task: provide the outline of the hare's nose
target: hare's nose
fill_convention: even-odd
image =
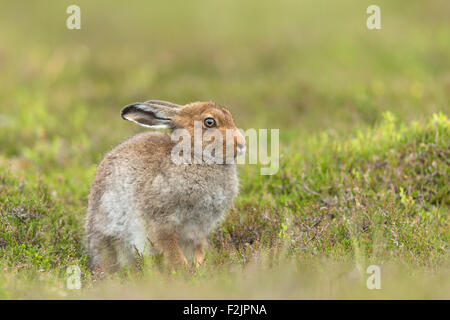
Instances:
[[[238,150],[239,149],[243,149],[245,146],[243,144],[239,143],[237,145]]]

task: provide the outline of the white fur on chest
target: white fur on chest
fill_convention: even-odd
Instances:
[[[186,241],[194,241],[198,239],[206,237],[217,225],[223,218],[230,204],[222,188],[218,188],[203,195],[198,202],[194,203],[190,206],[183,208],[178,208],[171,220],[178,232],[180,237],[181,238]]]

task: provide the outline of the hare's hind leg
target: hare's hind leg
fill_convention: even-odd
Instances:
[[[131,269],[136,271],[139,269],[137,256],[142,254],[142,252],[138,250],[136,246],[132,244],[122,240],[118,240],[115,247],[116,251],[117,263],[120,268],[125,267],[131,267]]]
[[[96,273],[108,273],[117,271],[119,267],[115,245],[115,241],[111,237],[100,235],[92,235],[88,240],[88,253],[89,265],[91,269]]]

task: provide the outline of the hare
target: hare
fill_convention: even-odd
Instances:
[[[147,254],[162,253],[172,268],[189,263],[187,258],[193,258],[194,265],[198,266],[204,261],[204,247],[207,237],[224,217],[238,192],[238,180],[236,164],[227,162],[221,163],[208,161],[208,157],[200,157],[200,161],[176,163],[172,158],[172,150],[177,144],[169,133],[151,131],[139,134],[127,140],[116,147],[106,155],[98,167],[89,196],[85,228],[86,234],[86,246],[90,268],[103,272],[113,272],[126,265],[135,265],[136,254]],[[216,131],[225,136],[226,131],[234,133],[232,141],[223,140],[224,156],[234,158],[239,154],[245,153],[245,139],[236,127],[229,111],[211,102],[196,102],[182,106],[165,101],[151,100],[146,102],[130,104],[121,110],[121,118],[152,129],[169,129],[172,133],[181,128],[189,133],[191,146],[201,141],[203,149],[194,148],[188,158],[194,157],[198,160],[198,153],[208,146],[204,141],[209,132]],[[200,135],[195,135],[195,122],[200,130]]]

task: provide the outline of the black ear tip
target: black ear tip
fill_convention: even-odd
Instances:
[[[135,110],[137,105],[141,103],[137,102],[126,106],[121,110],[121,115],[122,119],[127,120],[129,120],[124,116],[127,114],[131,111]]]
[[[126,114],[128,113],[131,108],[130,106],[127,106],[122,109],[120,114],[122,119],[126,120],[125,115]]]

